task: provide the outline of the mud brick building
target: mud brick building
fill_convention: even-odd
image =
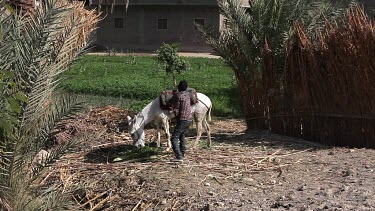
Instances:
[[[163,42],[168,43],[180,43],[181,51],[204,52],[212,52],[212,49],[206,44],[204,39],[200,33],[196,28],[195,24],[199,24],[210,28],[214,31],[219,31],[224,25],[224,21],[219,11],[218,0],[130,0],[129,7],[125,7],[125,0],[78,0],[85,1],[89,8],[100,8],[103,13],[103,19],[99,24],[98,28],[94,37],[94,43],[98,45],[102,50],[109,50],[114,49],[118,51],[154,50],[158,49]],[[39,4],[39,0],[8,0],[7,2],[15,6],[22,7],[24,12],[32,12],[35,6]],[[375,8],[375,0],[358,0],[367,8]],[[244,6],[248,6],[248,0],[240,0]]]
[[[212,52],[211,48],[206,44],[204,39],[196,28],[195,24],[203,25],[217,32],[223,24],[222,18],[219,11],[217,0],[131,0],[127,12],[125,6],[125,1],[117,0],[115,5],[112,9],[112,0],[101,0],[101,9],[106,16],[100,23],[96,35],[96,44],[106,48],[126,51],[129,50],[157,50],[163,42],[168,43],[180,43],[180,47],[182,51],[204,52]],[[91,0],[91,6],[97,7],[100,0]],[[244,4],[249,1],[243,0]]]

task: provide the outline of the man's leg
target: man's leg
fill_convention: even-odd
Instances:
[[[181,150],[182,157],[184,157],[186,150],[186,145],[185,134],[190,125],[191,125],[192,121],[183,121],[182,126],[180,127],[184,128],[183,132],[181,133],[179,137],[180,143],[180,152]]]
[[[174,130],[171,138],[172,146],[174,152],[176,157],[176,159],[182,159],[183,156],[182,155],[179,144],[179,138],[182,133],[183,133],[183,129],[182,126],[183,126],[181,121],[179,121],[176,126]]]
[[[171,141],[172,142],[173,150],[177,159],[182,159],[185,152],[185,139],[184,134],[187,129],[190,125],[192,121],[178,121],[173,133]],[[182,136],[183,139],[181,139],[181,134]],[[179,141],[180,139],[180,143],[178,143]]]
[[[183,158],[185,155],[186,147],[185,134],[185,130],[184,132],[180,134],[179,139],[180,141],[179,145],[182,156]]]

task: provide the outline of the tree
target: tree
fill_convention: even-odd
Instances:
[[[172,74],[173,82],[173,86],[176,87],[176,74],[180,74],[181,72],[186,71],[189,69],[189,63],[182,58],[178,54],[179,47],[177,43],[171,44],[167,44],[163,43],[159,50],[156,51],[158,60],[163,66],[167,74]]]
[[[33,183],[43,168],[44,164],[61,155],[69,145],[65,145],[54,148],[38,165],[30,165],[34,157],[45,145],[53,135],[54,126],[62,120],[77,111],[77,105],[70,96],[61,93],[56,87],[62,79],[61,75],[69,66],[84,50],[88,44],[90,34],[95,28],[98,18],[97,12],[85,10],[83,2],[71,2],[67,0],[44,0],[36,10],[24,16],[16,13],[9,15],[1,7],[0,22],[1,31],[0,54],[0,116],[7,117],[0,125],[0,210],[49,210],[59,208],[66,205],[67,198],[62,196],[57,197],[55,188],[45,190],[33,189]]]
[[[338,16],[344,13],[343,7],[338,5],[333,5],[330,1],[296,0],[251,0],[249,8],[242,7],[240,1],[234,0],[221,0],[219,3],[220,11],[226,21],[226,28],[217,35],[209,31],[202,31],[208,42],[214,49],[232,68],[235,74],[240,90],[242,105],[246,119],[248,120],[252,117],[252,111],[258,107],[264,107],[254,100],[262,95],[269,96],[282,90],[281,82],[283,79],[283,71],[285,66],[286,50],[287,46],[293,41],[293,33],[292,26],[297,22],[304,25],[308,33],[314,34],[320,28],[324,26],[325,18],[330,19]],[[348,0],[343,5],[353,2]],[[248,127],[250,122],[247,122]]]

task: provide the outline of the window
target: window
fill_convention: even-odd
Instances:
[[[167,19],[158,19],[158,29],[167,29],[168,27],[168,23]]]
[[[195,19],[194,22],[195,28],[196,30],[198,25],[199,26],[204,27],[205,23],[205,19]]]
[[[122,18],[115,18],[115,28],[124,28],[124,19]]]

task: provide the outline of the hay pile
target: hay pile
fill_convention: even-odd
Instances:
[[[146,131],[147,147],[141,150],[135,149],[132,145],[132,141],[126,130],[126,118],[131,112],[113,107],[106,107],[93,109],[66,123],[65,131],[74,137],[90,136],[91,138],[78,144],[74,149],[52,165],[49,171],[44,173],[41,180],[37,181],[37,185],[57,184],[63,189],[70,186],[81,187],[72,191],[71,197],[79,207],[90,210],[135,210],[184,208],[189,209],[194,208],[194,203],[191,199],[192,192],[199,191],[200,187],[215,185],[231,187],[231,183],[241,181],[253,182],[252,175],[261,172],[274,172],[280,176],[285,168],[299,162],[299,159],[288,159],[293,155],[307,151],[310,148],[302,148],[291,152],[286,150],[289,143],[279,143],[279,148],[274,148],[275,143],[264,141],[265,145],[261,142],[245,141],[253,138],[241,132],[245,129],[243,122],[237,121],[217,121],[212,126],[214,133],[214,145],[211,149],[207,148],[205,142],[201,142],[199,147],[193,150],[189,149],[185,162],[177,165],[168,161],[173,156],[172,152],[168,152],[149,146],[155,131],[151,129]],[[216,192],[210,192],[209,196],[215,196]],[[188,134],[195,134],[194,128]],[[281,144],[286,146],[280,148]]]

